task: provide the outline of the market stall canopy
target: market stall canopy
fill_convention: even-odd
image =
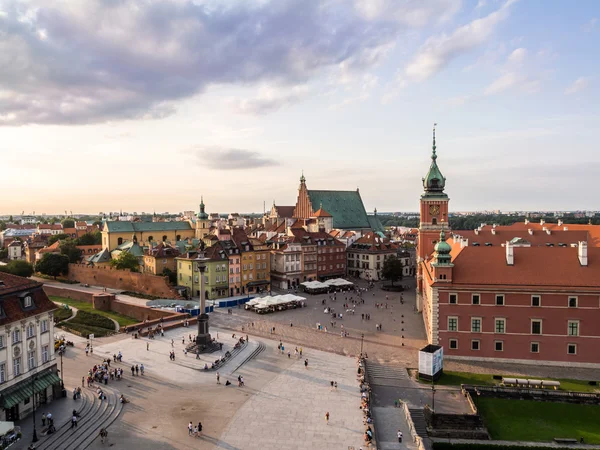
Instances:
[[[14,430],[14,422],[8,422],[0,421],[0,437],[1,437]]]

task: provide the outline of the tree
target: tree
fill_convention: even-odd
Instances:
[[[32,265],[26,261],[22,260],[12,260],[4,267],[6,272],[18,276],[25,277],[29,277],[33,274],[34,270]]]
[[[65,219],[61,222],[64,228],[73,228],[75,227],[75,223],[73,219]]]
[[[50,224],[54,224],[60,221],[59,220],[57,217],[54,217],[50,219]]]
[[[60,233],[60,234],[53,235],[48,238],[48,245],[51,245],[60,240],[62,240],[66,239],[70,237],[70,235],[64,233]]]
[[[4,231],[6,228],[6,222],[4,221],[0,221],[0,231]]]
[[[40,261],[36,264],[35,269],[39,272],[43,274],[51,276],[55,278],[60,275],[64,275],[68,273],[69,258],[65,255],[53,253],[46,253]]]
[[[163,275],[168,277],[169,281],[169,283],[173,285],[177,285],[177,274],[178,273],[174,272],[168,268],[164,268],[163,271]]]
[[[136,257],[130,253],[126,252],[121,252],[118,258],[111,260],[110,265],[115,268],[121,270],[129,269],[133,272],[137,272],[139,267],[139,263],[137,257]]]
[[[4,249],[0,249],[0,260],[4,260],[8,258],[8,249],[6,248],[2,248]]]
[[[12,215],[10,215],[9,218],[9,223],[13,223],[14,220]]]
[[[97,245],[101,244],[102,240],[102,236],[101,232],[97,231],[90,233],[86,233],[77,239],[77,245]]]
[[[60,253],[68,257],[70,263],[77,263],[80,261],[82,252],[81,249],[77,248],[75,240],[71,239],[66,239],[60,243]]]
[[[398,281],[402,279],[403,271],[403,265],[401,260],[394,255],[393,255],[384,260],[382,273],[383,278],[389,280],[393,286],[394,282]]]
[[[102,222],[101,220],[97,220],[93,222],[93,226],[97,226],[99,228],[103,227],[102,226]]]

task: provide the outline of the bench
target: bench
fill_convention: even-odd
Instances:
[[[578,440],[574,438],[554,438],[553,441],[557,443],[566,444],[577,444],[578,442]]]

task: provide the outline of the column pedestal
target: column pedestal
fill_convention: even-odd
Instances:
[[[201,313],[198,319],[198,331],[196,339],[196,343],[200,346],[207,346],[211,343],[212,339],[209,332],[209,316],[205,313]]]

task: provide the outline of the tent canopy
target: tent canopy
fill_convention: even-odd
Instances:
[[[0,437],[4,436],[4,435],[13,430],[14,430],[14,422],[10,422],[0,421]]]

